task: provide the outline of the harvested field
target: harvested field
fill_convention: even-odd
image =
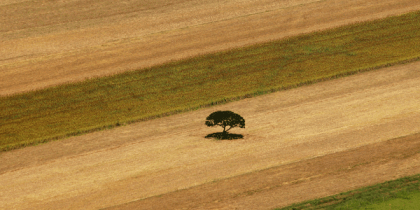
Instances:
[[[274,0],[235,0],[215,3],[209,0],[194,1],[178,0],[169,2],[162,0],[138,1],[84,1],[80,0],[62,1],[38,1],[8,0],[0,2],[0,41],[2,46],[0,52],[0,95],[6,95],[43,88],[59,84],[78,81],[93,77],[107,75],[130,70],[134,70],[168,61],[267,41],[356,22],[369,20],[420,10],[420,2],[416,0],[356,0],[352,1],[334,0],[316,0],[280,1]]]
[[[309,198],[314,199],[328,195],[342,193],[343,190],[353,190],[357,188],[407,176],[420,172],[419,168],[420,160],[420,135],[417,134],[368,145],[347,151],[335,153],[304,161],[288,164],[238,176],[215,182],[208,183],[187,189],[108,208],[105,209],[183,209],[262,209],[266,210],[284,206],[299,202]]]
[[[63,85],[42,90],[0,98],[0,150],[9,150],[61,138],[146,120],[159,115],[189,110],[224,102],[289,88],[386,66],[395,65],[420,59],[420,24],[420,10],[402,15],[328,30],[233,50],[210,54],[154,67],[103,78],[99,78],[75,84]]]
[[[406,140],[399,140],[377,146],[372,144],[420,132],[420,61],[347,77],[195,111],[75,137],[42,145],[0,153],[0,208],[5,209],[94,209],[110,207],[141,199],[146,199],[137,206],[146,209],[159,205],[179,208],[192,206],[203,209],[243,207],[253,209],[275,207],[344,191],[404,176],[420,173],[418,135]],[[230,141],[216,141],[203,138],[207,134],[221,130],[216,128],[207,128],[204,124],[205,117],[215,110],[232,110],[246,119],[246,129],[232,129],[231,132],[243,134],[245,139]],[[184,194],[194,192],[195,200],[172,200]],[[242,184],[248,175],[261,182],[248,181],[246,187]],[[266,173],[262,169],[274,170],[277,175]],[[358,147],[371,145],[369,150]],[[300,179],[299,184],[284,184],[295,182]],[[186,192],[179,189],[192,188]],[[221,189],[224,193],[216,193]],[[162,195],[161,199],[155,195]]]
[[[136,207],[146,209],[157,207],[212,209],[216,208],[263,209],[278,207],[305,200],[321,197],[404,176],[420,173],[419,141],[420,103],[420,63],[416,62],[245,100],[201,110],[135,124],[8,152],[0,153],[0,209],[70,209],[127,208]],[[196,1],[176,0],[168,4],[162,0],[140,1],[91,1],[71,0],[41,1],[5,0],[0,3],[0,96],[8,95],[140,68],[206,53],[233,48],[347,24],[420,10],[420,2],[416,0],[323,0],[276,1],[236,0],[215,3],[209,0]],[[207,134],[221,130],[204,127],[204,118],[218,109],[235,111],[246,119],[246,129],[232,129],[233,133],[244,134],[244,139],[232,141],[215,141],[203,138]],[[387,140],[413,134],[413,135],[387,142]]]

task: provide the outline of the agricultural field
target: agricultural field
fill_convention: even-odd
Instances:
[[[139,6],[134,0],[110,6],[102,2],[83,5],[81,1],[45,1],[35,2],[12,0],[0,3],[0,10],[6,14],[2,20],[2,40],[6,47],[1,51],[0,146],[0,209],[180,209],[272,209],[340,193],[402,177],[420,174],[420,111],[419,12],[408,12],[420,9],[420,3],[413,1],[318,1],[302,0],[293,3],[269,1],[234,1],[225,3],[229,15],[222,15],[211,1],[174,1],[172,5],[154,0]],[[229,141],[205,140],[207,134],[221,130],[204,126],[204,118],[215,110],[232,110],[246,118],[246,129],[232,129],[233,133],[243,133],[244,139]],[[127,29],[125,34],[112,33],[146,17],[155,10],[157,16],[145,31]],[[9,11],[28,11],[35,8],[28,22]],[[93,43],[78,33],[93,36],[99,33],[110,34],[110,38],[99,36]],[[222,33],[230,24],[243,29],[246,22],[247,29],[239,32],[233,27],[231,33]],[[167,46],[170,39],[186,39],[168,48],[155,46]],[[213,41],[199,38],[214,31]],[[184,11],[197,10],[189,16],[178,19]],[[384,19],[344,26],[349,23],[388,17]],[[133,52],[148,46],[147,54]],[[62,16],[47,9],[60,9]],[[77,19],[68,19],[76,9]],[[50,17],[36,22],[42,15]],[[13,45],[16,51],[6,52]],[[279,35],[286,25],[290,28]],[[145,12],[137,13],[133,7]],[[284,23],[275,18],[281,16]]]
[[[141,206],[145,209],[188,207],[194,209],[232,207],[256,209],[272,209],[301,201],[323,197],[398,178],[420,173],[420,142],[419,133],[420,105],[418,96],[420,89],[419,63],[415,62],[359,74],[229,103],[110,129],[1,153],[0,178],[0,205],[7,209],[14,207],[18,209],[32,208],[37,209],[65,208],[76,209],[124,208],[124,203]],[[246,120],[246,129],[232,129],[232,133],[243,134],[243,139],[232,141],[220,141],[205,139],[206,134],[222,131],[216,128],[209,128],[204,125],[204,119],[215,110],[233,110]]]
[[[95,2],[79,0],[58,1],[44,0],[35,1],[21,0],[5,0],[0,2],[0,31],[1,35],[0,62],[0,95],[7,95],[91,78],[118,73],[129,70],[136,70],[154,65],[195,56],[279,39],[313,31],[336,27],[342,25],[385,17],[420,10],[420,3],[416,0],[355,0],[351,1],[331,0],[296,0],[292,1],[278,0],[229,0],[222,3],[209,0],[170,0],[144,0],[140,1],[130,0],[121,1],[103,0]]]
[[[298,86],[336,77],[353,74],[357,72],[410,61],[420,58],[420,12],[414,12],[401,16],[388,18],[384,20],[363,23],[311,34],[244,48],[202,56],[141,70],[108,77],[104,77],[73,84],[64,85],[28,93],[24,93],[13,96],[0,98],[0,114],[1,118],[0,131],[0,149],[8,150],[61,138],[113,127],[171,113],[195,109],[228,100],[237,99]]]

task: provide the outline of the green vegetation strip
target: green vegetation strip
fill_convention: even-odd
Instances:
[[[348,209],[418,209],[420,202],[420,174],[418,174],[413,176],[401,178],[396,180],[390,181],[375,185],[327,197],[295,204],[284,208],[278,208],[275,210],[298,210],[321,209],[325,210]],[[410,206],[414,206],[416,208],[410,208]]]
[[[289,88],[381,67],[400,63],[420,57],[420,12],[414,12],[400,16],[347,26],[239,49],[202,56],[150,68],[103,78],[98,78],[78,83],[59,86],[32,92],[0,98],[0,151],[8,150],[70,136],[117,126],[217,104]]]
[[[419,209],[420,205],[420,192],[418,193],[413,193],[406,195],[405,195],[401,198],[397,198],[380,203],[376,204],[372,204],[358,209],[361,210],[381,210],[385,209],[404,210],[410,209],[412,210]]]

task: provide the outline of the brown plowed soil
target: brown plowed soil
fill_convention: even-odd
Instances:
[[[420,9],[420,1],[416,0],[280,0],[233,0],[225,1],[203,0],[144,0],[140,1],[132,0],[117,1],[111,0],[39,0],[35,1],[23,0],[1,0],[0,5],[0,96],[38,89],[59,84],[78,81],[97,76],[102,76],[145,67],[201,54],[243,46],[327,28],[399,14]]]
[[[420,62],[414,62],[289,90],[153,120],[61,140],[41,145],[0,153],[0,209],[94,209],[111,207],[129,203],[127,208],[143,209],[180,209],[184,208],[211,209],[265,209],[332,194],[408,175],[420,173],[419,134],[385,143],[389,139],[420,133]],[[203,138],[209,133],[220,132],[222,128],[209,128],[204,125],[205,118],[215,110],[232,110],[246,119],[246,129],[233,128],[230,132],[244,135],[244,139],[219,141]]]

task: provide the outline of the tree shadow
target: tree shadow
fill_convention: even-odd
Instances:
[[[215,132],[217,133],[208,134],[208,135],[204,137],[207,138],[214,138],[220,140],[228,140],[239,139],[243,139],[243,135],[239,134],[234,134],[219,132]]]

